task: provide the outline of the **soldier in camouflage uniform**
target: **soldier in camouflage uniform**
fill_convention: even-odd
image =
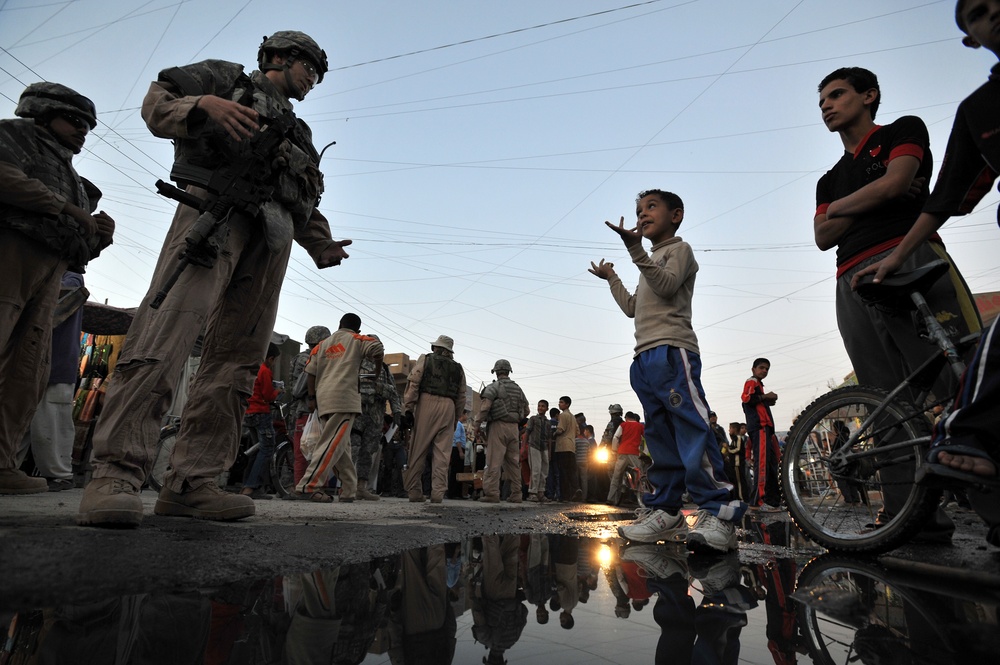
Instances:
[[[0,120],[0,262],[5,272],[0,284],[0,494],[22,494],[48,491],[45,478],[30,478],[18,469],[14,457],[45,390],[49,374],[52,325],[63,273],[69,268],[78,272],[112,242],[114,222],[104,211],[93,214],[101,195],[100,190],[76,173],[71,159],[82,150],[88,132],[97,125],[94,102],[63,85],[46,82],[29,85],[22,94],[14,113],[21,118]]]
[[[200,200],[214,192],[242,192],[266,187],[274,191],[253,215],[237,205],[223,210],[227,232],[212,268],[193,265],[184,270],[161,302],[157,294],[166,288],[188,246],[186,240],[201,215],[197,208],[179,205],[164,243],[149,290],[131,324],[94,438],[95,470],[80,505],[77,521],[83,525],[139,525],[144,513],[138,493],[155,458],[161,421],[173,399],[173,388],[201,330],[205,330],[201,367],[192,383],[165,482],[154,508],[156,514],[231,521],[255,514],[253,499],[222,491],[213,480],[235,460],[242,416],[252,389],[255,369],[264,357],[275,320],[280,290],[294,238],[309,254],[319,269],[340,264],[350,241],[333,241],[327,220],[316,207],[324,186],[309,126],[295,117],[291,99],[303,100],[329,69],[325,52],[304,32],[280,31],[265,39],[258,49],[259,70],[247,75],[241,65],[214,59],[166,70],[151,85],[142,104],[142,116],[153,135],[173,140],[175,155],[172,177]],[[241,152],[240,145],[257,146],[267,154]],[[268,144],[277,131],[281,143]]]
[[[473,431],[478,432],[481,421],[489,423],[486,447],[486,469],[483,480],[483,496],[478,500],[490,503],[500,502],[501,466],[505,477],[511,484],[508,501],[518,503],[522,501],[521,478],[519,462],[519,446],[518,423],[529,415],[529,404],[521,388],[508,377],[512,370],[509,360],[501,359],[496,362],[492,371],[498,378],[484,389],[481,395],[480,410],[474,421]]]
[[[396,388],[394,379],[388,367],[384,362],[379,363],[367,358],[361,362],[359,388],[361,395],[362,411],[354,421],[351,434],[351,454],[355,464],[358,486],[355,498],[365,500],[378,500],[379,496],[368,489],[368,481],[371,473],[374,456],[381,446],[382,430],[385,420],[385,404],[389,403],[395,426],[400,424],[402,413],[402,404]]]

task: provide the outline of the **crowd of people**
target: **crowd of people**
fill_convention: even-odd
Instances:
[[[719,434],[701,383],[702,360],[691,314],[698,265],[692,247],[677,235],[686,213],[680,195],[652,188],[636,197],[636,223],[605,223],[621,240],[640,277],[634,292],[625,286],[608,260],[591,263],[590,272],[607,283],[613,300],[635,324],[635,353],[629,376],[644,417],[612,408],[601,442],[617,448],[618,457],[606,472],[607,493],[587,470],[595,431],[571,411],[571,397],[560,396],[557,413],[542,399],[534,416],[507,360],[497,360],[477,413],[468,414],[465,375],[449,336],[439,336],[413,365],[404,394],[393,396],[379,338],[361,332],[361,318],[346,313],[335,330],[309,329],[310,354],[295,366],[307,377],[296,407],[296,498],[326,503],[332,473],[341,479],[341,500],[370,499],[379,439],[388,415],[393,427],[411,424],[402,486],[410,502],[440,502],[456,493],[456,466],[476,468],[468,446],[485,447],[481,501],[581,501],[593,496],[616,501],[621,476],[643,442],[650,461],[644,471],[651,488],[637,521],[618,529],[622,538],[636,543],[683,542],[694,552],[724,553],[736,549],[736,525],[748,509],[781,510],[776,461],[781,455],[770,410],[778,396],[762,387],[771,363],[758,357],[741,394],[747,434]],[[93,473],[80,502],[77,522],[89,526],[136,526],[144,519],[140,492],[156,456],[159,432],[183,365],[203,330],[201,363],[190,390],[166,477],[153,510],[156,514],[229,521],[252,516],[262,483],[260,464],[249,472],[242,492],[227,492],[215,481],[233,462],[245,410],[265,442],[269,436],[265,405],[277,395],[268,381],[268,347],[292,240],[302,245],[320,269],[341,264],[351,240],[336,241],[317,206],[324,184],[310,130],[293,112],[329,70],[326,53],[305,33],[280,30],[259,44],[256,72],[246,74],[241,64],[215,60],[162,70],[144,97],[141,114],[151,132],[174,143],[173,178],[181,188],[164,188],[179,203],[151,283],[130,327],[93,438]],[[837,323],[860,382],[891,390],[926,355],[926,348],[906,311],[865,306],[854,290],[859,280],[941,259],[950,263],[950,278],[939,280],[925,296],[952,336],[974,333],[982,328],[967,286],[934,231],[950,216],[969,213],[1000,173],[996,111],[1000,96],[999,71],[960,106],[937,185],[929,187],[932,163],[925,124],[909,115],[883,126],[874,123],[881,95],[876,74],[856,66],[831,71],[817,86],[823,123],[842,138],[845,154],[818,183],[813,235],[820,250],[837,248]],[[24,89],[13,120],[0,120],[0,247],[7,272],[21,278],[0,281],[0,493],[44,492],[65,473],[53,464],[49,481],[20,472],[16,456],[39,404],[60,402],[64,377],[50,374],[50,348],[64,275],[81,269],[113,241],[114,220],[96,209],[101,193],[71,165],[98,119],[92,101],[60,83],[36,83]],[[996,478],[996,392],[1000,385],[994,324],[983,336],[955,409],[943,419],[928,461],[934,478],[966,483]],[[958,0],[955,15],[966,45],[999,53],[1000,0]],[[927,530],[947,532],[954,526],[940,513],[929,520]],[[950,395],[957,387],[942,375],[935,394]],[[697,507],[692,517],[680,512],[688,500]]]

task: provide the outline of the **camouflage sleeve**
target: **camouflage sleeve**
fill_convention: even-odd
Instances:
[[[308,220],[300,227],[296,226],[294,238],[297,243],[302,246],[318,266],[321,255],[333,242],[331,229],[326,218],[319,210],[314,208]]]
[[[53,192],[40,180],[26,176],[25,171],[30,155],[38,150],[37,142],[29,135],[35,130],[23,122],[17,121],[0,121],[0,203],[41,214],[55,215],[60,213],[65,203],[65,198]]]
[[[407,379],[407,384],[403,398],[403,403],[405,410],[412,411],[419,397],[419,391],[425,360],[425,355],[421,354],[413,365]]]
[[[386,398],[389,402],[391,411],[394,415],[401,415],[403,411],[401,400],[395,385],[395,381],[392,376],[387,366],[383,365],[383,373],[385,377],[386,385]]]

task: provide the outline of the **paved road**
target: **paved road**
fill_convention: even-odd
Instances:
[[[484,534],[542,532],[605,538],[614,537],[616,526],[631,517],[623,510],[592,504],[481,504],[470,501],[447,501],[442,504],[414,504],[402,499],[324,505],[276,500],[257,502],[258,515],[234,524],[152,516],[155,493],[142,492],[147,518],[138,529],[94,529],[75,526],[75,514],[83,490],[76,490],[24,496],[0,496],[0,610],[85,602],[114,595],[211,587],[249,578],[261,578],[290,572],[306,572],[344,562],[358,562],[412,548]],[[887,566],[900,566],[923,575],[937,575],[949,571],[974,583],[1000,587],[1000,550],[985,545],[985,529],[973,514],[959,510],[954,516],[960,527],[951,546],[910,545],[881,560]],[[742,544],[740,558],[749,561],[818,554],[822,551],[801,538],[792,538],[791,548]],[[780,514],[766,520],[788,520]]]

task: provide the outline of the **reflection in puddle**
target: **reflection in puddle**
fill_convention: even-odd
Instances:
[[[821,557],[802,569],[798,560],[746,556],[752,551],[789,545],[788,523],[747,523],[743,556],[693,557],[677,545],[624,545],[617,539],[602,540],[543,534],[483,536],[319,571],[180,594],[145,594],[0,616],[9,638],[0,649],[0,665],[27,663],[121,664],[329,664],[566,663],[761,663],[916,663],[991,662],[998,652],[996,598],[941,595],[871,564]]]

